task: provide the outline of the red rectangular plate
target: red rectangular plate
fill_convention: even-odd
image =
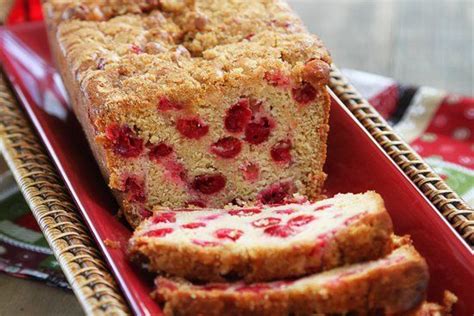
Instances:
[[[64,179],[85,221],[88,225],[134,313],[141,315],[161,315],[160,308],[150,299],[151,281],[129,263],[123,249],[108,248],[103,242],[107,239],[120,241],[124,247],[132,231],[116,217],[118,207],[107,187],[91,154],[80,127],[69,107],[66,95],[59,76],[55,69],[50,56],[44,27],[42,23],[31,23],[0,30],[0,59],[18,97]],[[375,190],[383,196],[398,234],[411,234],[416,247],[427,260],[430,267],[431,278],[428,299],[439,301],[445,288],[453,292],[460,298],[454,310],[456,315],[473,315],[473,292],[474,276],[472,251],[418,189],[393,162],[358,122],[333,95],[330,124],[329,147],[326,171],[329,175],[326,187],[327,194],[331,195],[340,192],[363,192],[367,190]]]

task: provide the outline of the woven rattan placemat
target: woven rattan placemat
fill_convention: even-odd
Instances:
[[[394,161],[450,223],[456,230],[468,243],[472,247],[474,247],[474,210],[453,191],[423,160],[412,148],[397,135],[387,123],[369,103],[361,96],[336,67],[332,67],[330,87],[339,98],[367,130]]]
[[[128,313],[128,308],[118,287],[108,269],[90,233],[83,223],[78,211],[57,171],[33,129],[5,81],[5,77],[0,72],[0,149],[11,170],[43,233],[78,299],[88,314],[120,315]]]

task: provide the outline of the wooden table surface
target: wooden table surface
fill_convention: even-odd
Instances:
[[[344,68],[352,68],[389,76],[406,83],[427,85],[474,96],[474,34],[474,0],[371,0],[290,0],[290,4],[301,16],[311,31],[319,35],[330,49],[337,65]],[[38,282],[23,280],[0,274],[0,315],[80,315],[82,311],[72,292],[49,287]]]

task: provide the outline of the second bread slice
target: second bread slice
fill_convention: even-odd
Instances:
[[[384,206],[382,198],[374,192],[368,192],[364,194],[342,194],[330,199],[314,203],[290,204],[272,207],[258,207],[223,210],[212,210],[168,212],[157,212],[138,227],[130,241],[130,255],[145,264],[150,271],[167,273],[171,275],[199,281],[219,281],[237,279],[248,281],[265,281],[300,276],[329,269],[346,264],[375,259],[385,255],[390,249],[392,229],[391,220]]]
[[[422,311],[443,313],[442,309],[432,305],[413,313],[409,313],[423,301],[427,288],[429,276],[426,262],[410,244],[408,239],[407,244],[401,245],[386,257],[377,260],[347,266],[293,280],[246,284],[242,282],[224,283],[214,283],[202,285],[195,285],[181,279],[158,277],[155,282],[156,286],[153,296],[160,303],[164,304],[164,314],[177,316],[194,315],[240,315],[280,316],[295,315],[299,316],[330,315],[424,315]]]

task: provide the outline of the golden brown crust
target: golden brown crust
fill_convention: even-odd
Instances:
[[[83,0],[79,1],[75,0],[50,0],[45,2],[44,7],[45,15],[58,23],[62,20],[75,20],[104,21],[118,15],[123,15],[128,13],[139,14],[148,12],[154,9],[160,8],[160,4],[158,0],[103,0],[99,1],[95,0]]]
[[[143,209],[150,210],[161,206],[181,207],[192,201],[203,200],[208,207],[222,207],[229,203],[247,203],[257,200],[261,192],[270,186],[282,182],[291,183],[291,193],[297,192],[312,198],[318,197],[326,176],[322,170],[326,155],[326,144],[330,101],[324,85],[327,80],[324,64],[330,64],[330,56],[318,38],[307,33],[298,17],[282,1],[270,0],[225,2],[216,0],[176,1],[109,0],[94,1],[48,0],[44,6],[52,50],[79,121],[83,127],[94,154],[128,221],[135,227],[141,221]],[[218,159],[208,150],[212,143],[227,135],[221,125],[228,108],[244,97],[262,103],[262,111],[273,117],[276,127],[264,145],[244,144],[241,153],[232,164]],[[157,112],[157,105],[162,97],[184,106],[183,114],[203,117],[210,126],[209,134],[198,141],[186,142],[178,137],[175,125],[181,114]],[[113,150],[107,131],[114,124],[128,127],[145,145],[138,157],[122,157]],[[221,172],[227,180],[225,190],[211,196],[204,196],[192,188],[192,181],[199,173]],[[176,154],[171,166],[160,165],[148,159],[149,148],[160,142],[170,142]],[[289,138],[295,159],[289,164],[271,162],[268,151],[276,144]],[[241,167],[256,161],[261,172],[258,181],[245,179]],[[141,183],[140,201],[133,200],[124,182],[131,177]],[[181,166],[186,169],[170,177],[168,169],[175,170]]]
[[[378,311],[387,314],[396,314],[413,309],[423,301],[428,281],[428,271],[426,263],[411,245],[407,245],[393,251],[385,258],[363,264],[358,264],[337,269],[289,282],[262,283],[245,286],[241,283],[227,284],[213,284],[201,286],[189,284],[185,281],[173,280],[160,277],[156,280],[157,289],[154,293],[155,298],[164,305],[165,315],[198,315],[203,313],[210,315],[310,315],[315,313],[332,314],[355,312],[362,314]]]

